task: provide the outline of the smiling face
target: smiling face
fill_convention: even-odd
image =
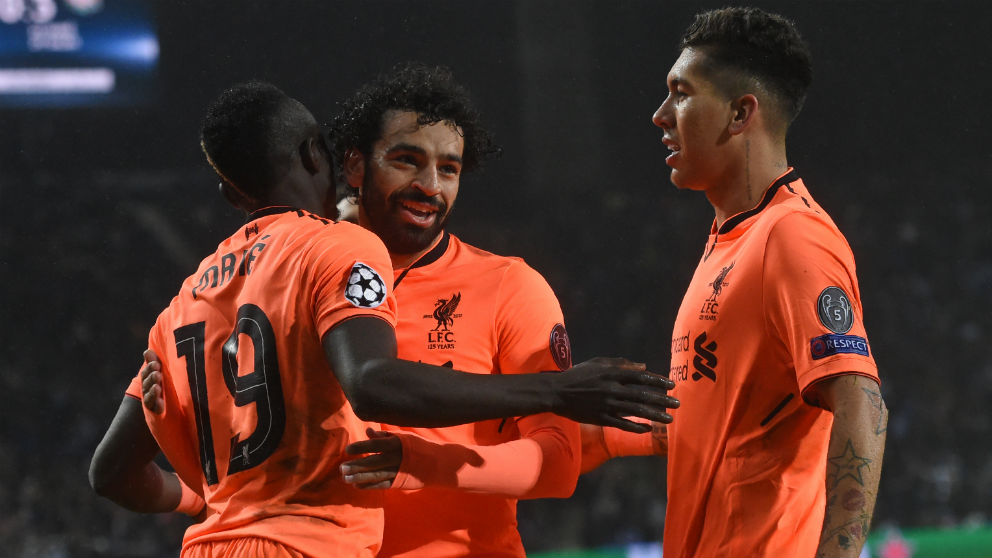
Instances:
[[[457,197],[462,164],[464,140],[459,129],[448,123],[442,122],[421,126],[417,122],[417,113],[410,111],[388,111],[383,118],[382,133],[367,155],[353,151],[344,165],[349,184],[359,188],[359,222],[381,238],[392,255],[414,255],[427,250],[440,235]]]
[[[734,108],[731,99],[719,91],[714,83],[706,78],[704,73],[705,55],[702,51],[692,48],[685,48],[667,75],[668,95],[653,117],[653,123],[664,130],[663,143],[672,151],[665,161],[672,169],[671,180],[680,189],[705,190],[718,185],[727,173],[727,164],[730,159],[724,155],[731,137],[728,128],[734,117]]]

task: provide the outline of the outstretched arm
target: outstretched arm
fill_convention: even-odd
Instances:
[[[678,402],[664,393],[674,386],[668,379],[646,371],[645,366],[622,359],[591,359],[560,373],[490,375],[465,373],[445,368],[396,359],[395,334],[388,323],[378,318],[358,317],[341,322],[326,333],[323,339],[325,354],[356,414],[364,420],[400,425],[438,427],[511,416],[521,416],[545,412],[551,412],[579,422],[601,424],[638,432],[650,431],[650,425],[633,422],[622,417],[633,416],[664,423],[671,422],[671,416],[664,410],[678,406]]]
[[[858,557],[867,536],[877,495],[883,456],[888,414],[877,383],[873,380],[859,375],[849,374],[825,379],[814,385],[811,398],[824,408],[833,412],[834,419],[827,459],[826,492],[826,510],[823,529],[817,553],[817,557]]]
[[[89,472],[90,484],[97,493],[132,511],[147,513],[180,511],[189,515],[197,515],[205,505],[200,497],[184,486],[175,474],[162,469],[154,461],[160,450],[145,421],[141,401],[131,396],[125,396],[114,419],[97,448],[91,461]]]
[[[668,446],[667,425],[662,423],[650,423],[651,427],[650,433],[637,433],[624,431],[613,428],[586,424],[581,424],[581,444],[582,450],[581,473],[585,474],[594,470],[610,459],[622,457],[655,455],[665,457],[668,452]]]
[[[345,463],[341,467],[345,480],[361,488],[387,488],[414,490],[429,486],[439,486],[471,492],[491,494],[520,499],[569,497],[574,491],[579,472],[578,424],[553,415],[541,414],[519,418],[516,422],[522,436],[518,439],[494,445],[459,444],[426,439],[408,432],[369,432],[370,439],[350,444],[346,450],[351,454],[369,454]]]

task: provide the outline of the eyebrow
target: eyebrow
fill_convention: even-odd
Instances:
[[[401,142],[390,147],[386,152],[387,155],[399,152],[411,152],[426,156],[427,152],[422,147],[412,144]],[[463,162],[462,157],[453,153],[449,153],[447,154],[442,154],[441,158],[462,164]]]

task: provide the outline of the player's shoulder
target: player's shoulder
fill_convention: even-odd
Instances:
[[[500,272],[506,277],[513,279],[518,277],[531,278],[540,278],[543,282],[543,277],[522,258],[517,256],[500,255],[470,244],[458,238],[454,235],[450,235],[455,260],[458,266],[481,271],[486,270],[490,272]]]
[[[815,205],[808,206],[801,203],[793,203],[776,207],[767,222],[766,243],[766,251],[778,248],[787,253],[811,253],[830,252],[845,259],[851,255],[851,249],[845,236],[826,212]]]

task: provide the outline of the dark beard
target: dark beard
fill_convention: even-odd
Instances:
[[[446,225],[450,214],[450,208],[438,198],[429,197],[414,189],[396,191],[389,198],[384,199],[372,193],[376,190],[368,184],[370,173],[366,172],[366,182],[362,189],[360,201],[370,225],[370,230],[380,237],[390,253],[403,255],[414,254],[427,249],[441,233]],[[425,229],[406,223],[401,223],[391,217],[391,212],[400,210],[402,200],[432,204],[438,209],[435,223]]]

